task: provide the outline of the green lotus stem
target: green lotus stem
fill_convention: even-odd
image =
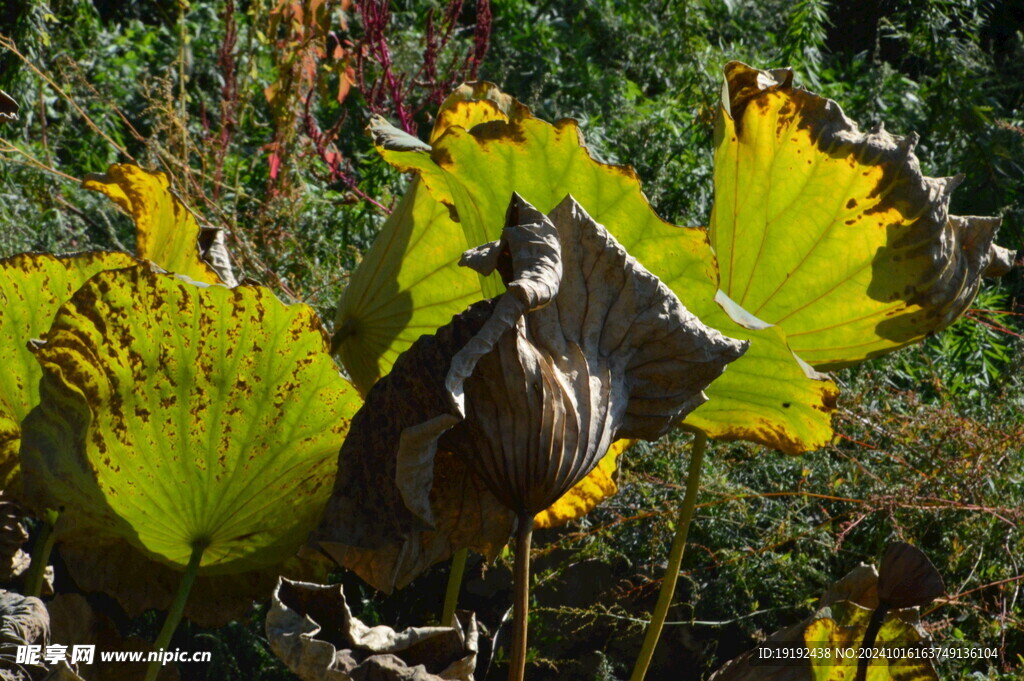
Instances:
[[[527,640],[529,597],[529,574],[530,552],[534,522],[534,516],[530,514],[520,514],[517,525],[514,572],[513,635],[512,650],[508,680],[513,681],[523,681],[524,677],[527,651]]]
[[[44,513],[42,530],[36,542],[31,555],[30,569],[26,577],[25,587],[27,596],[40,597],[44,580],[46,567],[56,539],[55,526],[60,512],[48,508]]]
[[[468,549],[457,550],[452,558],[449,579],[447,585],[441,620],[441,626],[452,626],[467,560]]]
[[[707,435],[701,431],[696,431],[691,453],[683,502],[678,514],[676,530],[669,556],[668,563],[662,582],[657,603],[647,630],[644,642],[629,681],[643,681],[650,665],[673,599],[686,543],[689,527],[692,521],[699,487],[702,464],[707,442]]]
[[[208,542],[195,542],[193,546],[192,554],[183,574],[174,600],[168,612],[162,628],[154,644],[154,651],[158,653],[164,651],[169,647],[170,641],[180,622],[191,590],[197,576],[203,553],[208,545]],[[155,681],[163,663],[157,659],[149,662],[144,681]]]

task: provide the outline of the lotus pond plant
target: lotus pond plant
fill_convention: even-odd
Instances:
[[[658,279],[644,269],[569,196],[546,215],[513,194],[500,240],[466,251],[461,263],[483,275],[499,274],[507,290],[498,297],[475,303],[432,336],[425,336],[399,357],[394,371],[373,386],[342,450],[335,490],[318,534],[322,547],[385,589],[397,571],[367,570],[361,559],[369,549],[383,548],[399,567],[404,556],[419,549],[408,528],[436,528],[435,516],[480,514],[480,524],[498,526],[497,536],[506,541],[514,520],[516,533],[513,642],[509,679],[522,680],[525,671],[530,549],[534,518],[590,474],[617,439],[657,439],[706,399],[703,390],[746,350],[747,343],[730,339],[700,323]],[[432,495],[438,480],[449,479],[452,458],[484,484],[476,494],[494,497],[468,511],[464,497]],[[379,514],[381,508],[404,510],[405,528],[396,526],[393,514]],[[482,510],[485,505],[505,509],[489,518]],[[455,543],[440,527],[435,541]]]
[[[568,194],[707,325],[751,345],[707,391],[710,400],[687,415],[682,424],[697,431],[676,536],[652,624],[632,678],[643,679],[671,600],[696,497],[706,439],[747,440],[795,454],[817,449],[830,441],[838,388],[823,372],[885,354],[941,331],[966,310],[985,276],[999,276],[1012,267],[1012,254],[993,243],[999,219],[949,215],[949,197],[960,178],[925,178],[912,151],[917,138],[892,136],[880,126],[863,133],[835,103],[793,86],[791,70],[760,71],[734,61],[726,67],[715,137],[715,203],[709,228],[681,228],[664,222],[649,206],[631,168],[602,164],[590,157],[574,120],[545,123],[490,83],[462,86],[443,104],[428,145],[377,119],[370,125],[380,153],[390,164],[417,176],[339,302],[333,347],[362,391],[391,370],[396,357],[420,334],[439,327],[471,301],[496,296],[502,283],[492,275],[461,273],[454,267],[462,248],[494,239],[503,227],[507,197],[514,192],[546,214]],[[596,499],[578,507],[584,513]]]
[[[224,623],[269,589],[296,552],[317,521],[333,481],[337,451],[361,398],[340,374],[328,352],[328,338],[314,311],[303,305],[284,305],[261,286],[224,286],[215,269],[200,258],[198,226],[168,189],[166,178],[131,166],[114,166],[109,178],[92,181],[136,217],[140,254],[153,254],[192,276],[177,274],[117,252],[66,257],[21,256],[4,261],[5,273],[16,273],[5,292],[12,303],[3,321],[16,343],[45,323],[49,329],[26,347],[38,367],[17,378],[23,402],[36,402],[19,427],[22,497],[40,516],[48,517],[68,568],[81,588],[110,592],[130,614],[152,607],[170,609],[155,646],[165,649],[183,613],[200,622]],[[154,679],[160,664],[150,666],[147,679]]]
[[[260,286],[237,285],[220,233],[202,230],[162,176],[121,164],[85,182],[133,215],[137,237],[135,253],[25,254],[0,261],[0,359],[9,370],[0,377],[0,473],[4,485],[49,522],[55,540],[79,586],[113,594],[130,614],[152,607],[170,609],[156,645],[165,647],[184,613],[200,622],[224,621],[269,589],[313,529],[314,545],[384,592],[406,585],[428,566],[472,548],[492,559],[515,534],[515,621],[510,679],[524,678],[531,530],[578,518],[614,491],[618,457],[634,439],[655,439],[677,425],[696,433],[667,572],[632,679],[643,680],[670,605],[693,513],[707,439],[747,440],[797,455],[830,442],[838,389],[825,372],[888,353],[943,330],[968,308],[985,276],[1001,275],[1013,265],[1010,252],[993,244],[999,219],[949,215],[949,198],[960,179],[924,177],[913,151],[916,138],[857,128],[835,103],[793,86],[790,70],[761,71],[735,62],[726,66],[715,132],[715,202],[708,228],[672,226],[652,210],[632,169],[593,160],[574,120],[547,123],[489,83],[464,84],[443,103],[427,143],[375,118],[369,129],[384,160],[416,176],[343,293],[330,340],[315,313],[304,305],[285,305]],[[453,568],[443,625],[453,617],[459,570]],[[352,383],[340,374],[331,354],[339,357]],[[37,585],[45,559],[32,561]]]

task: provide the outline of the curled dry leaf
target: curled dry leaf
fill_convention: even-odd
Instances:
[[[572,520],[583,517],[605,499],[614,495],[618,490],[616,479],[618,471],[618,458],[634,444],[636,440],[619,440],[613,444],[610,450],[591,472],[549,507],[536,515],[534,521],[534,527],[539,529],[558,527]]]
[[[893,136],[880,125],[865,133],[832,101],[793,86],[793,71],[784,68],[764,72],[734,61],[725,67],[725,84],[715,135],[715,201],[709,232],[719,260],[722,290],[734,301],[760,319],[783,328],[795,353],[819,369],[835,369],[890,352],[946,328],[970,306],[984,277],[1004,274],[1012,264],[1012,253],[992,243],[1001,220],[994,217],[961,217],[948,214],[950,195],[964,177],[933,178],[924,176],[913,152],[917,136]]]
[[[452,360],[445,385],[460,422],[444,439],[444,446],[461,455],[505,506],[517,514],[535,515],[548,507],[592,471],[617,438],[657,439],[708,398],[702,392],[749,344],[726,338],[691,315],[674,294],[629,254],[569,196],[546,216],[514,194],[501,240],[466,252],[462,263],[485,275],[498,270],[507,289],[480,330]],[[399,453],[399,468],[411,472],[429,466],[430,441],[418,444],[411,439]],[[407,505],[414,509],[423,497],[422,482],[406,473],[399,482]]]
[[[656,439],[706,399],[702,392],[747,346],[702,325],[666,286],[629,256],[623,247],[569,196],[547,217],[514,195],[501,240],[466,252],[462,263],[486,275],[497,270],[508,290],[496,299],[476,303],[433,336],[424,336],[400,357],[391,373],[371,390],[339,457],[339,475],[318,535],[323,548],[380,589],[402,586],[421,569],[466,545],[490,555],[507,540],[514,515],[541,513],[590,473],[618,438]],[[452,490],[437,484],[456,475],[466,487]]]
[[[38,680],[47,674],[43,665],[24,665],[17,662],[17,651],[20,646],[33,645],[46,646],[50,641],[50,624],[48,612],[40,599],[6,591],[0,591],[0,681],[21,681]]]
[[[30,563],[30,558],[20,547],[30,538],[23,521],[26,514],[25,510],[18,504],[6,498],[0,492],[0,582],[7,582],[20,575],[27,569]]]
[[[322,585],[281,579],[274,591],[266,622],[266,634],[272,650],[302,681],[360,681],[372,679],[376,681],[472,681],[476,662],[478,633],[475,617],[471,612],[459,611],[455,627],[415,627],[397,631],[385,626],[369,627],[353,616],[347,604],[341,585]]]

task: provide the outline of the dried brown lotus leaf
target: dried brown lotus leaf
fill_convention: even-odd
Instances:
[[[513,524],[513,516],[468,469],[460,459],[442,450],[433,458],[427,509],[419,505],[419,516],[404,503],[397,483],[399,447],[416,434],[425,435],[421,422],[437,419],[453,421],[443,384],[452,356],[475,334],[493,309],[493,301],[481,301],[456,317],[435,335],[422,337],[398,357],[392,371],[368,392],[365,405],[355,416],[338,458],[339,471],[318,532],[319,545],[333,558],[382,591],[402,587],[430,565],[450,557],[457,549],[468,546],[493,559],[507,540]]]
[[[473,305],[432,336],[422,336],[369,393],[363,410],[357,414],[339,459],[339,475],[318,536],[323,549],[381,589],[404,585],[424,567],[467,545],[490,555],[508,539],[513,514],[543,512],[592,471],[615,440],[625,437],[655,439],[706,399],[701,391],[747,346],[703,326],[658,279],[639,266],[612,237],[569,197],[547,217],[515,196],[502,240],[467,252],[463,262],[483,274],[499,271],[508,293]],[[458,480],[454,487],[441,481]]]
[[[413,627],[398,631],[382,625],[369,627],[352,615],[340,585],[322,585],[281,579],[274,591],[266,622],[266,634],[272,650],[303,681],[357,681],[370,678],[382,681],[472,681],[476,662],[478,636],[475,615],[465,611],[458,612],[456,627]]]
[[[46,675],[46,668],[42,665],[24,665],[17,662],[17,651],[19,647],[29,645],[47,646],[50,641],[50,622],[48,613],[41,599],[7,591],[0,591],[0,679],[6,681],[37,680]]]
[[[479,333],[455,356],[445,385],[464,419],[442,439],[443,446],[461,454],[506,506],[517,513],[533,515],[548,508],[593,469],[617,438],[656,439],[707,399],[702,392],[747,346],[702,325],[658,279],[643,268],[569,196],[546,217],[519,197],[514,195],[501,240],[467,252],[463,262],[486,276],[496,269],[508,287]],[[405,490],[406,503],[414,494]]]
[[[618,459],[624,452],[635,444],[636,440],[619,440],[613,444],[610,450],[592,471],[557,501],[534,518],[534,529],[559,527],[571,521],[582,517],[594,509],[605,499],[617,494]]]

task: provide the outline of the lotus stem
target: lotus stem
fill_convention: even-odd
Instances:
[[[452,558],[450,571],[443,608],[441,622],[441,626],[454,626],[454,618],[467,560],[468,550],[464,548],[456,551]]]
[[[520,514],[518,518],[516,540],[514,571],[513,637],[508,681],[523,681],[525,672],[527,649],[528,614],[529,604],[529,580],[530,552],[534,522],[534,516],[530,514]]]
[[[701,431],[696,431],[692,447],[683,502],[678,514],[675,534],[669,556],[668,563],[662,582],[657,603],[647,630],[644,643],[629,681],[643,681],[650,665],[673,599],[686,543],[689,527],[692,521],[699,487],[703,459],[707,442],[707,435]]]
[[[162,628],[154,644],[154,651],[159,653],[168,649],[172,637],[180,622],[191,590],[197,576],[203,553],[208,545],[208,542],[195,542],[193,546],[192,554],[183,574],[177,592],[169,610]],[[162,666],[162,662],[158,658],[149,662],[144,681],[155,681]]]
[[[32,552],[29,571],[26,577],[25,588],[26,596],[40,597],[46,569],[56,538],[55,525],[59,516],[59,512],[48,508],[43,515],[43,526]]]

